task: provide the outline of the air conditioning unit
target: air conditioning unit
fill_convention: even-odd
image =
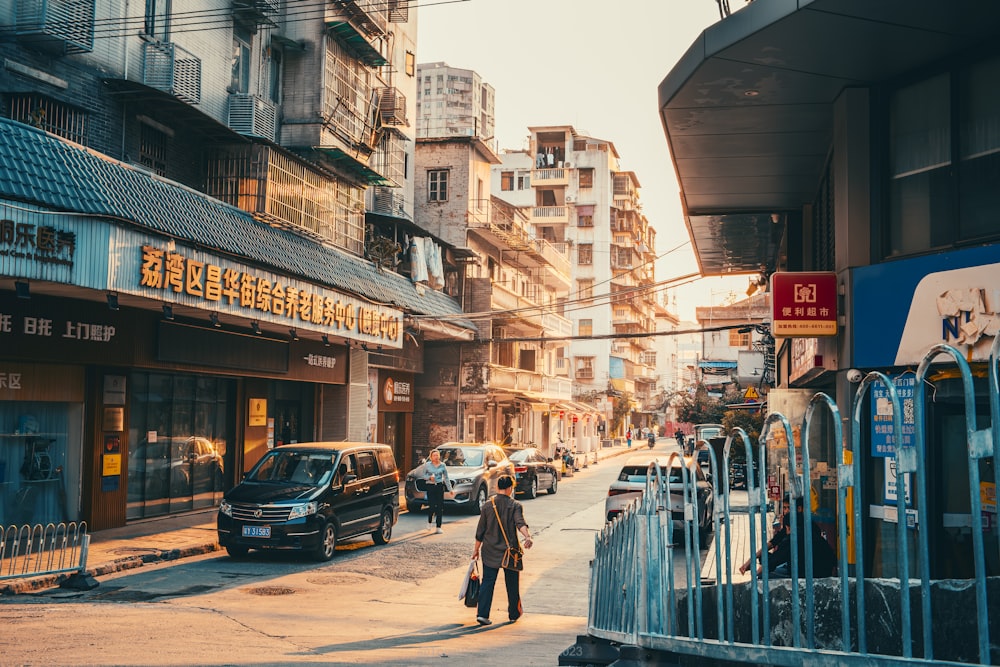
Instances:
[[[575,203],[576,201],[576,196],[574,195],[567,194],[565,197],[565,202],[568,203]]]
[[[255,95],[238,93],[229,95],[229,104],[228,126],[236,132],[245,135],[261,137],[274,142],[277,116],[275,105],[268,100]]]
[[[573,163],[569,162],[564,162],[564,168],[573,168]]]

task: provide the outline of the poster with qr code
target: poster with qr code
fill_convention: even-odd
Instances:
[[[871,443],[873,457],[893,457],[897,440],[894,431],[894,409],[889,390],[880,382],[875,382],[870,386],[871,404]],[[915,446],[914,409],[915,377],[914,373],[906,373],[892,378],[901,407],[902,434],[901,439],[904,446]]]

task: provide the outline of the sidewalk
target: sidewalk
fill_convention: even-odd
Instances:
[[[87,561],[87,574],[96,577],[144,566],[151,563],[180,559],[219,550],[216,528],[217,507],[199,511],[134,522],[122,527],[92,532]],[[70,578],[69,574],[63,574],[0,580],[0,596],[24,594],[54,587]],[[604,448],[597,451],[597,462],[616,456],[646,450],[642,448],[621,446]],[[405,513],[405,504],[401,499],[401,511]]]

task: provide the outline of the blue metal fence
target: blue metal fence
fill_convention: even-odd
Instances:
[[[903,433],[904,404],[892,379],[879,372],[870,372],[854,393],[849,444],[843,437],[840,414],[835,401],[822,392],[813,396],[804,414],[798,443],[788,418],[775,412],[767,415],[758,445],[758,474],[752,474],[752,443],[739,427],[727,436],[720,463],[712,450],[710,464],[715,485],[713,526],[716,538],[706,557],[715,561],[716,581],[702,584],[695,483],[683,465],[684,520],[675,531],[670,499],[671,487],[657,462],[650,465],[645,494],[597,535],[591,580],[588,632],[593,637],[645,649],[722,660],[780,665],[825,664],[870,665],[911,664],[966,664],[935,659],[928,530],[919,529],[913,554],[908,532],[927,510],[927,476],[921,468],[926,448],[924,406],[928,371],[944,355],[961,377],[964,399],[974,566],[975,616],[977,646],[970,661],[990,665],[990,611],[978,464],[984,459],[1000,460],[998,429],[977,428],[973,376],[968,362],[956,348],[941,344],[929,350],[917,369],[913,405],[915,437],[910,444],[898,435]],[[863,532],[864,493],[860,484],[863,401],[875,386],[884,387],[892,409],[897,476],[897,578],[866,580]],[[812,467],[807,442],[821,412],[827,412],[834,442],[840,443],[837,464],[837,528],[838,568],[836,577],[814,577]],[[790,578],[779,582],[769,576],[766,443],[772,437],[787,444],[788,463],[786,497],[791,507],[788,517],[791,545],[804,541],[804,559],[791,547]],[[749,546],[734,552],[728,466],[733,447],[742,448],[747,464]],[[866,593],[878,582],[882,596],[898,596],[898,618],[888,613],[877,628],[867,627]],[[1000,336],[994,342],[988,368],[991,424],[1000,418]],[[823,587],[825,616],[839,618],[839,637],[829,631],[817,638],[817,587]],[[760,549],[761,570],[751,567],[749,582],[733,583],[733,564],[753,558]],[[919,592],[919,643],[912,637],[911,588]],[[880,635],[899,633],[899,652],[887,651]],[[909,474],[918,512],[913,512],[902,481]],[[684,556],[684,576],[674,570],[682,548]],[[995,485],[1000,489],[1000,465],[993,465]],[[918,576],[908,576],[913,561]]]
[[[86,522],[72,523],[0,526],[0,580],[43,575],[76,572],[85,573],[90,539]]]

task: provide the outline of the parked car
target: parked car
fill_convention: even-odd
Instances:
[[[224,484],[223,456],[211,440],[198,436],[161,437],[154,442],[142,440],[134,450],[129,453],[128,464],[128,482],[130,494],[142,497],[147,500],[170,497],[177,497],[205,491],[221,491]]]
[[[729,465],[729,484],[731,489],[743,489],[747,488],[746,471],[746,466],[744,461],[731,461]]]
[[[688,467],[689,479],[693,479],[696,486],[700,548],[706,548],[713,528],[714,493],[710,475],[707,475],[693,457],[683,457],[683,459],[675,458],[669,469],[662,470],[669,484],[671,511],[675,530],[684,530],[684,507],[682,462]],[[646,455],[629,458],[623,466],[617,479],[610,485],[605,505],[606,518],[610,521],[620,514],[633,502],[641,498],[645,490],[648,471],[650,463],[655,461],[665,468],[669,459],[665,456]]]
[[[449,442],[437,447],[442,461],[448,468],[448,473],[452,486],[452,493],[445,496],[445,505],[469,510],[478,513],[481,506],[497,492],[497,480],[504,474],[514,476],[514,467],[502,448],[494,444]],[[405,485],[406,509],[411,512],[418,512],[426,504],[427,496],[425,492],[418,489],[417,480],[422,479],[425,463],[421,464],[406,474]]]
[[[550,494],[556,494],[559,478],[559,472],[553,458],[544,456],[541,451],[534,447],[518,448],[503,448],[514,466],[516,485],[516,493],[525,495],[529,499],[535,498],[542,487]]]
[[[232,557],[242,557],[251,549],[304,550],[323,562],[333,557],[338,540],[371,533],[375,544],[388,543],[399,514],[399,476],[391,447],[379,444],[343,442],[320,442],[288,445],[273,448],[251,469],[242,482],[225,494],[218,512],[218,541]]]

